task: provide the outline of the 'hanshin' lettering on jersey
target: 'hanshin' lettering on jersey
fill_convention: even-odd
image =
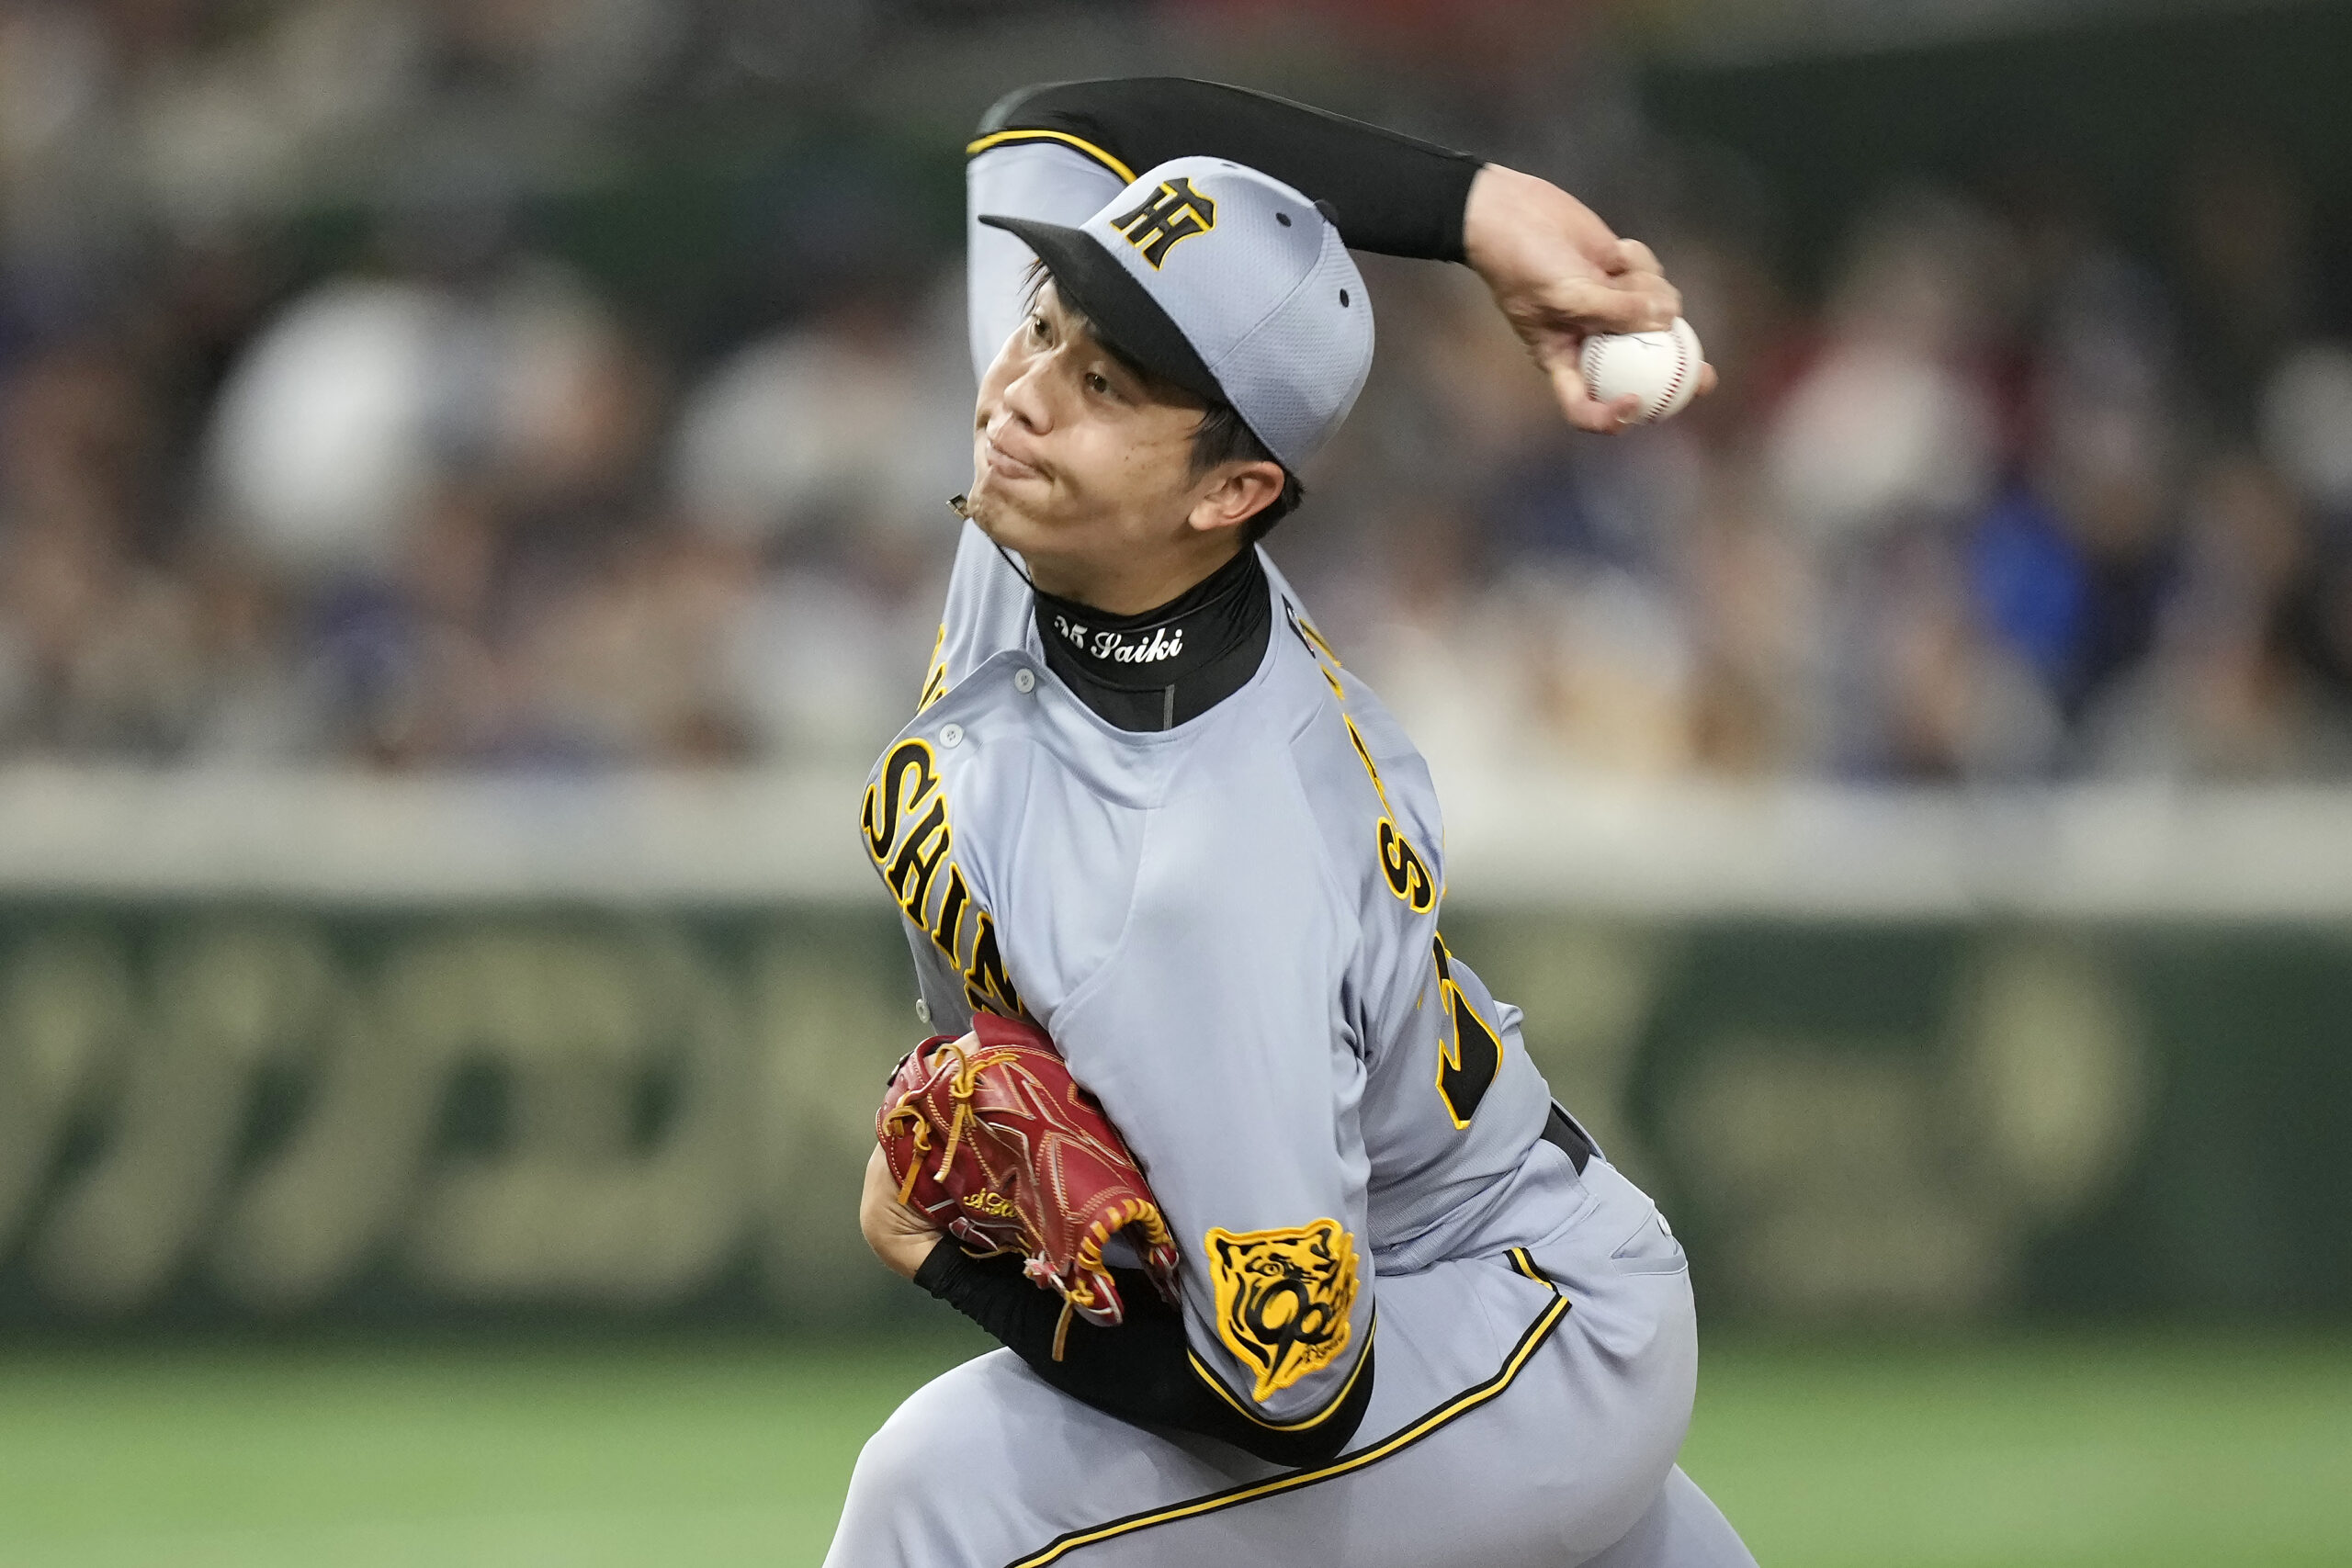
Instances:
[[[894,745],[864,795],[862,825],[868,852],[902,912],[958,967],[970,1008],[1014,1019],[1027,1016],[1019,994],[1006,971],[992,917],[974,899],[967,881],[951,856],[954,833],[937,757],[929,740],[910,736]]]

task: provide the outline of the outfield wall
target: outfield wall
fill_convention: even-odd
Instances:
[[[863,1251],[852,1211],[887,1066],[919,1035],[901,936],[857,856],[854,781],[741,776],[538,784],[20,773],[0,776],[0,1324],[629,1315],[847,1320],[910,1305]],[[1910,797],[1623,791],[1521,784],[1453,790],[1449,943],[1527,1013],[1527,1049],[1616,1159],[1657,1190],[1693,1253],[1710,1311],[1798,1321],[1941,1321],[2088,1313],[2342,1314],[2352,1303],[2352,1235],[2337,1207],[2352,1163],[2352,816],[2328,796]]]

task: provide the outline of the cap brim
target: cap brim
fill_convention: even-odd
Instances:
[[[1096,238],[1082,229],[1024,219],[983,214],[978,221],[1013,233],[1031,248],[1051,275],[1058,291],[1088,319],[1109,346],[1149,370],[1210,403],[1230,400],[1182,331],[1145,288]]]

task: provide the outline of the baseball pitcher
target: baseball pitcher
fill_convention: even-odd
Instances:
[[[1258,542],[1302,498],[1297,474],[1347,416],[1371,366],[1374,310],[1349,247],[1472,265],[1546,370],[1571,423],[1606,432],[1631,412],[1593,400],[1575,367],[1586,333],[1661,329],[1679,308],[1654,257],[1546,182],[1280,100],[1199,82],[1148,78],[1034,87],[1000,103],[968,149],[975,469],[939,640],[917,713],[870,775],[860,830],[910,941],[930,1042],[902,1064],[883,1115],[860,1219],[883,1261],[982,1325],[1003,1344],[914,1393],[863,1450],[828,1562],[839,1568],[1165,1568],[1218,1562],[1371,1568],[1726,1568],[1753,1562],[1720,1513],[1674,1463],[1692,1408],[1697,1348],[1686,1258],[1664,1220],[1557,1105],[1521,1044],[1518,1010],[1495,998],[1443,933],[1444,829],[1425,764],[1404,732],[1329,644]]]

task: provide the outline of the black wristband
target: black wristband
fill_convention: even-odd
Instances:
[[[1138,77],[1033,85],[1018,91],[994,105],[983,120],[974,151],[1021,140],[1023,131],[1088,152],[1127,178],[1170,158],[1192,155],[1221,156],[1260,170],[1334,208],[1339,231],[1351,247],[1401,256],[1458,262],[1464,259],[1463,219],[1469,190],[1483,159],[1268,95],[1186,78]]]
[[[948,1300],[949,1280],[959,1277],[958,1261],[972,1262],[951,1237],[942,1235],[912,1277],[914,1284],[941,1300]]]

